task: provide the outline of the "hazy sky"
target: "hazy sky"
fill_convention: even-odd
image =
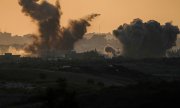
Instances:
[[[98,13],[102,14],[100,17],[95,20],[94,21],[92,25],[89,29],[89,32],[98,32],[99,30],[99,24],[100,26],[100,31],[103,32],[110,32],[121,24],[125,23],[129,23],[131,21],[135,18],[140,18],[146,21],[152,19],[158,20],[159,22],[163,23],[169,21],[173,21],[173,24],[178,25],[180,26],[180,0],[60,0],[62,8],[63,14],[63,16],[61,20],[62,21],[62,25],[66,25],[69,19],[73,19],[80,18],[89,14],[94,13]],[[0,31],[5,31],[20,35],[31,33],[35,33],[37,30],[37,28],[30,18],[21,13],[21,8],[18,4],[18,0],[0,0]],[[54,0],[47,0],[53,3],[56,1]]]

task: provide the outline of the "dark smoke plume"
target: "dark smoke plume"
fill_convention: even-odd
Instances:
[[[161,25],[159,22],[152,20],[149,21],[144,23],[141,19],[135,19],[129,24],[120,25],[118,29],[113,31],[114,34],[119,40],[123,45],[123,56],[127,57],[136,58],[152,58],[161,57],[165,56],[167,50],[172,48],[172,47],[176,45],[177,35],[179,32],[179,28],[176,26],[174,26],[170,23],[165,23],[165,25]]]
[[[87,27],[91,25],[90,24],[89,22],[96,17],[100,15],[98,14],[94,14],[90,15],[82,19],[76,20],[72,20],[69,22],[69,26],[66,28],[62,28],[62,32],[61,30],[63,36],[62,47],[61,49],[66,50],[70,50],[74,48],[74,43],[78,41],[78,40],[83,38],[84,35],[87,31]]]
[[[40,0],[19,0],[19,4],[22,6],[22,10],[26,15],[31,17],[33,20],[37,22],[39,29],[39,35],[35,35],[33,44],[32,44],[26,48],[26,51],[30,52],[39,56],[47,56],[57,54],[60,52],[64,52],[68,50],[72,50],[74,47],[75,42],[82,38],[83,36],[87,31],[87,27],[90,26],[90,21],[96,17],[100,15],[98,14],[94,14],[90,15],[85,18],[77,20],[74,20],[70,21],[69,25],[67,28],[63,27],[61,27],[60,23],[60,19],[62,14],[60,4],[58,0],[56,1],[56,5],[55,6],[51,4],[44,0],[40,3],[36,3]]]

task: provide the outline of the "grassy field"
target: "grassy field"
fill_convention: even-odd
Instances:
[[[174,63],[174,64],[163,62],[126,61],[125,62],[117,61],[118,62],[110,61],[100,61],[95,64],[95,62],[87,62],[81,61],[77,62],[73,61],[61,62],[63,61],[55,62],[28,62],[17,64],[0,64],[0,108],[45,108],[47,107],[40,107],[43,105],[47,105],[46,101],[50,101],[50,105],[48,108],[59,108],[59,104],[54,107],[50,107],[62,101],[63,106],[65,102],[68,107],[69,102],[74,104],[74,98],[82,108],[86,108],[86,106],[91,106],[88,108],[99,108],[98,103],[102,108],[106,108],[107,105],[112,108],[116,108],[120,106],[123,108],[123,106],[129,106],[129,104],[123,101],[136,103],[136,97],[138,100],[138,96],[142,96],[141,98],[145,99],[145,105],[149,98],[151,98],[151,93],[155,96],[150,100],[154,100],[156,95],[167,89],[167,86],[169,86],[167,92],[170,94],[179,87],[179,83],[165,83],[170,80],[176,80],[180,78],[179,68],[178,64]],[[141,105],[141,100],[137,102],[137,105]],[[76,99],[72,96],[76,95]],[[131,100],[131,98],[135,98],[135,100]],[[51,99],[54,103],[51,103]],[[163,95],[168,93],[165,92]],[[122,104],[117,104],[120,102]],[[148,93],[148,95],[144,95]]]
[[[59,78],[63,78],[67,80],[69,83],[82,84],[87,84],[88,80],[92,80],[98,83],[99,82],[101,82],[108,86],[115,85],[122,85],[121,82],[114,79],[107,78],[102,76],[97,76],[84,73],[85,74],[81,73],[66,72],[54,71],[38,69],[34,69],[24,68],[25,69],[14,68],[7,69],[7,68],[5,69],[0,69],[0,81],[17,82],[34,83],[52,83],[56,82]]]

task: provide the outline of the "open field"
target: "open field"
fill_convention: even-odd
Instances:
[[[50,96],[54,96],[52,100],[57,101],[55,97],[64,94],[72,95],[72,93],[76,92],[76,100],[80,108],[85,108],[85,106],[89,106],[89,108],[95,108],[99,106],[103,106],[102,108],[107,108],[106,105],[114,107],[111,108],[116,108],[120,106],[128,106],[128,104],[120,100],[116,99],[120,96],[124,96],[121,98],[131,102],[132,102],[130,94],[132,94],[133,99],[139,96],[147,94],[144,99],[146,100],[151,94],[155,95],[159,93],[163,89],[167,89],[170,94],[177,87],[180,87],[173,84],[168,84],[174,81],[178,81],[180,77],[180,69],[178,65],[178,58],[175,62],[173,59],[160,60],[154,60],[148,59],[150,60],[110,60],[88,61],[76,60],[46,61],[35,60],[30,62],[21,61],[17,63],[0,63],[0,107],[5,108],[41,108],[42,105],[46,105],[46,101],[48,101],[44,96],[51,99],[48,94],[50,88]],[[97,98],[98,105],[94,99],[93,101],[92,98]],[[174,88],[173,90],[169,89],[172,85]],[[142,103],[137,102],[137,106]],[[152,91],[148,89],[153,87]],[[166,84],[169,88],[164,87]],[[63,97],[61,98],[65,99],[68,97]],[[107,104],[102,105],[102,102],[105,103]],[[118,101],[122,104],[117,104]],[[87,102],[90,100],[92,103]],[[136,92],[140,90],[142,92]],[[50,105],[53,103],[49,103]],[[143,101],[148,102],[150,101]]]

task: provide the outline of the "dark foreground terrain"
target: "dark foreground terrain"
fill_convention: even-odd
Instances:
[[[49,60],[26,58],[24,58],[17,62],[5,63],[0,63],[0,108],[145,108],[150,108],[157,107],[161,108],[168,107],[172,108],[179,105],[180,101],[180,68],[179,66],[180,62],[179,58],[174,58],[169,59],[165,58],[159,59],[128,60],[119,58],[108,60],[101,59],[95,60]]]

